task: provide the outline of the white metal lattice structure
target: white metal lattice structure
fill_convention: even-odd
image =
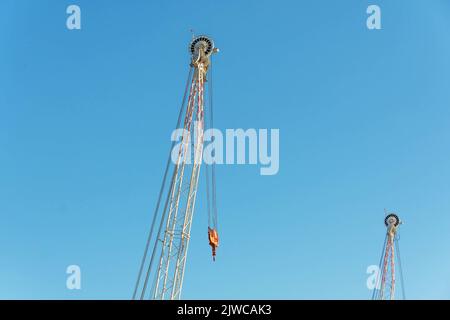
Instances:
[[[173,144],[167,165],[156,210],[134,292],[133,299],[137,297],[137,292],[141,289],[140,298],[144,299],[146,295],[149,279],[154,278],[149,296],[153,299],[179,299],[181,295],[193,217],[194,212],[203,152],[203,136],[205,124],[205,85],[208,70],[210,66],[210,56],[217,51],[212,40],[205,36],[197,36],[191,42],[189,48],[191,55],[190,71],[177,126],[179,130],[184,109],[184,119],[181,134],[181,140],[175,149]],[[165,188],[170,162],[174,163],[169,187]],[[163,193],[166,193],[166,200],[162,212],[160,208],[160,203]],[[159,230],[154,233],[155,223],[159,220]],[[150,246],[153,242],[153,249],[149,258]],[[142,278],[145,266],[147,270],[143,279]]]
[[[391,213],[386,216],[384,222],[387,229],[379,266],[379,271],[376,284],[376,287],[373,294],[372,299],[381,300],[394,300],[396,292],[396,265],[399,265],[399,271],[403,296],[405,298],[402,269],[398,241],[398,226],[402,223],[397,215],[393,213]]]

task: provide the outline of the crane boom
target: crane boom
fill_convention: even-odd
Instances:
[[[167,292],[170,292],[170,299],[179,299],[181,292],[184,272],[196,197],[201,160],[203,152],[203,87],[205,71],[204,66],[200,65],[195,70],[191,88],[191,95],[188,103],[188,107],[184,125],[184,131],[176,165],[174,173],[174,183],[170,192],[169,208],[162,248],[156,281],[156,286],[153,299],[164,299]],[[192,141],[193,149],[192,151],[194,160],[190,171],[187,167],[188,157],[190,156],[191,138],[196,140]],[[190,135],[193,129],[195,131],[194,138]],[[193,121],[193,117],[196,121],[194,125]]]
[[[379,272],[376,283],[376,287],[371,298],[377,300],[395,300],[396,282],[396,255],[398,258],[398,262],[400,274],[401,285],[403,296],[405,296],[404,291],[403,277],[398,242],[398,226],[402,223],[397,215],[393,213],[386,215],[384,223],[387,228],[382,254],[379,267]]]
[[[155,278],[149,296],[154,299],[180,299],[189,243],[203,153],[205,119],[204,90],[207,72],[210,64],[210,54],[217,52],[212,41],[207,36],[200,36],[193,39],[190,45],[191,59],[191,70],[186,89],[185,98],[189,86],[189,94],[185,109],[184,99],[180,112],[177,128],[178,129],[184,108],[185,110],[182,132],[180,136],[181,140],[176,148],[172,148],[170,158],[174,165],[163,211],[159,214],[161,195],[165,188],[165,184],[170,161],[168,161],[159,199],[140,269],[133,297],[136,298],[137,291],[141,288],[141,300],[145,297],[150,276]],[[151,241],[154,243],[143,284],[140,283],[146,262]],[[153,240],[153,234],[157,215],[160,219],[159,228]],[[157,261],[154,269],[153,264]]]

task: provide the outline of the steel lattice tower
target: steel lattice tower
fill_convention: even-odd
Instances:
[[[396,281],[397,283],[396,274],[396,264],[399,268],[398,273],[400,276],[403,298],[405,298],[402,267],[401,264],[398,240],[399,240],[398,233],[398,226],[402,223],[397,215],[393,213],[386,215],[384,222],[387,229],[379,266],[379,270],[376,283],[376,287],[373,293],[372,299],[381,300],[395,300]]]
[[[205,36],[199,36],[192,39],[189,49],[191,55],[190,68],[186,89],[176,129],[181,129],[180,140],[176,149],[173,142],[159,198],[133,296],[133,299],[137,297],[137,292],[141,289],[140,298],[145,299],[148,283],[152,281],[149,297],[153,299],[179,299],[181,294],[195,204],[203,152],[205,119],[205,84],[210,63],[210,56],[217,51],[212,40]],[[173,170],[168,188],[165,187],[171,161],[173,165]],[[160,201],[164,194],[166,194],[164,208],[160,211]],[[154,230],[158,215],[159,221],[159,230],[155,234]],[[153,251],[149,250],[150,245],[153,241]],[[142,282],[141,279],[146,268],[146,272]]]

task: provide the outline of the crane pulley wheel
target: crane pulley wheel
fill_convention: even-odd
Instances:
[[[400,223],[400,219],[399,218],[396,214],[392,213],[388,215],[385,218],[384,222],[386,226],[388,226],[393,223],[396,228]]]
[[[200,46],[203,45],[205,49],[205,53],[208,57],[213,51],[215,47],[214,48],[214,43],[211,39],[206,36],[202,35],[195,38],[191,41],[189,48],[192,55],[196,54],[197,51]]]

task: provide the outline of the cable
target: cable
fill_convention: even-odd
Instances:
[[[206,187],[207,209],[208,227],[211,227],[212,225],[211,203],[210,186],[209,170],[209,166],[206,162],[205,165],[205,171]],[[211,82],[211,78],[208,73],[208,98],[209,98],[208,102],[205,106],[205,110],[204,114],[207,115],[204,119],[205,126],[203,127],[206,129],[211,129],[213,128],[210,119],[211,121],[210,113],[211,115],[210,91],[210,87],[209,83]],[[212,137],[211,137],[211,143],[212,141]],[[209,114],[209,119],[208,117]]]
[[[395,245],[397,253],[398,258],[400,275],[402,292],[403,300],[407,300],[406,299],[404,284],[404,280],[402,267],[401,258],[400,254],[399,243],[398,239],[395,239]]]
[[[174,147],[175,141],[173,141],[172,144],[167,161],[162,183],[159,194],[157,204],[155,208],[153,217],[150,229],[143,256],[139,270],[137,279],[133,294],[132,299],[135,300],[140,281],[147,256],[151,240],[153,236],[153,232],[155,225],[162,197],[164,191],[165,183],[167,179],[167,174],[169,170],[171,158],[171,153]],[[184,94],[175,129],[179,127],[181,120],[182,115],[186,100],[188,89],[189,91],[189,86],[193,68],[190,66],[188,77]]]
[[[386,234],[384,242],[382,249],[381,257],[380,258],[378,272],[377,276],[374,290],[372,294],[372,300],[374,300],[378,299],[379,293],[380,290],[377,288],[379,284],[382,274],[381,274],[383,259],[385,251],[387,239],[387,234]]]
[[[144,283],[142,290],[140,299],[143,300],[148,283],[148,280],[150,276],[151,270],[153,263],[156,250],[158,243],[158,239],[156,239],[148,267]],[[164,219],[167,211],[167,208],[170,197],[167,197],[166,200],[160,224],[158,230],[158,235],[162,234],[161,233],[162,227],[164,223]],[[176,174],[176,172],[178,168],[177,167],[174,169],[174,173],[172,177],[170,189],[168,190],[172,189],[175,180]]]
[[[209,183],[209,169],[208,165],[205,165],[205,170],[206,184],[206,188],[207,206],[208,223],[208,227],[212,226],[211,225],[211,207],[210,202]]]
[[[212,200],[213,222],[214,226],[218,232],[217,206],[216,191],[216,181],[215,164],[215,160],[212,164]],[[214,119],[213,112],[213,84],[212,80],[213,76],[212,69],[212,63],[211,61],[209,68],[209,76],[210,74],[209,80],[210,80],[208,84],[209,90],[209,94],[210,116],[210,122],[211,128],[214,128],[213,117]]]
[[[217,230],[217,217],[216,194],[216,189],[215,166],[215,161],[210,164],[205,164],[206,187],[207,207],[208,223],[208,227],[210,227]],[[210,63],[208,71],[208,103],[206,104],[205,111],[208,114],[205,118],[205,128],[214,129],[213,118],[213,114],[212,81],[212,64]],[[214,141],[215,137],[213,134],[211,137],[211,143],[215,142]],[[211,179],[210,176],[210,170],[209,166],[211,166]]]

